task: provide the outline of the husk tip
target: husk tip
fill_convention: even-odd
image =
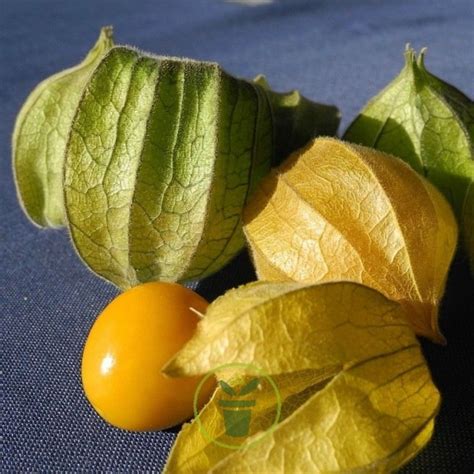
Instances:
[[[424,61],[425,55],[428,49],[427,47],[422,47],[418,55],[417,54],[414,48],[411,47],[410,43],[406,43],[405,50],[404,56],[405,55],[406,66],[409,67],[417,66],[421,69],[425,69],[424,65]]]
[[[424,61],[425,55],[428,49],[427,47],[423,47],[420,51],[417,61],[418,66],[422,69],[425,69]]]
[[[114,33],[112,25],[106,25],[108,26],[103,26],[100,31],[100,37],[107,40],[113,40],[113,33]]]
[[[416,61],[416,54],[415,50],[411,47],[410,43],[406,43],[404,55],[405,57],[406,66],[412,66]]]
[[[258,74],[253,80],[254,83],[260,86],[265,89],[270,89],[270,86],[264,74]]]

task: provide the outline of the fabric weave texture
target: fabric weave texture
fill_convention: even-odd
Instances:
[[[149,433],[130,433],[110,427],[96,415],[83,395],[80,380],[80,363],[83,344],[96,315],[119,291],[88,271],[76,255],[64,230],[40,230],[29,223],[18,206],[11,170],[11,137],[15,116],[29,92],[40,80],[79,61],[93,44],[102,25],[114,24],[116,41],[161,54],[218,61],[229,72],[249,79],[263,72],[275,90],[297,89],[314,100],[338,105],[343,115],[341,133],[369,98],[389,82],[402,69],[404,45],[409,42],[414,48],[428,47],[426,67],[472,97],[474,92],[474,27],[474,2],[470,0],[356,0],[281,0],[254,7],[217,0],[112,0],[67,2],[58,0],[2,0],[0,6],[0,96],[2,115],[0,123],[0,274],[2,433],[1,472],[161,471],[177,430]],[[427,448],[403,470],[410,473],[465,473],[474,471],[474,403],[472,339],[474,333],[473,282],[461,257],[453,266],[441,312],[441,325],[449,345],[442,347],[423,341],[423,348],[443,400],[433,440]],[[212,300],[229,288],[255,278],[248,256],[245,252],[219,273],[195,285],[202,295]]]

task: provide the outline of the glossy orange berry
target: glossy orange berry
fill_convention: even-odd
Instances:
[[[89,334],[84,349],[82,361],[82,380],[85,393],[92,406],[106,421],[120,428],[137,431],[165,429],[180,423],[193,416],[193,401],[195,391],[202,377],[170,378],[161,373],[161,368],[192,336],[200,317],[191,309],[204,314],[209,303],[193,291],[175,283],[153,282],[135,287],[121,294],[110,303],[98,317]],[[200,392],[200,407],[207,401],[214,387],[214,380],[209,380]]]

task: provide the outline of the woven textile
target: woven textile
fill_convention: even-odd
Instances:
[[[403,51],[407,41],[417,48],[428,45],[427,68],[472,96],[474,92],[473,30],[474,4],[471,0],[450,1],[418,0],[288,0],[252,7],[215,0],[101,0],[0,0],[0,266],[2,437],[0,468],[4,472],[49,471],[160,471],[176,435],[174,431],[134,434],[115,429],[100,420],[84,398],[80,382],[80,361],[83,343],[96,316],[118,290],[89,272],[77,258],[64,231],[39,230],[29,223],[18,206],[10,168],[10,141],[15,115],[28,93],[38,81],[77,62],[94,42],[101,25],[114,24],[117,41],[158,53],[219,61],[230,73],[249,78],[263,72],[276,90],[300,89],[305,95],[319,101],[337,104],[343,113],[342,132],[365,102],[398,73],[403,63]],[[449,343],[446,348],[422,343],[435,380],[444,397],[432,443],[404,471],[415,473],[472,472],[474,403],[472,340],[474,308],[467,298],[473,285],[463,262],[457,260],[443,306],[441,325]],[[254,278],[247,254],[242,254],[227,269],[197,285],[198,291],[210,300],[231,287]]]

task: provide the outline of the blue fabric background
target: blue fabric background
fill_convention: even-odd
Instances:
[[[87,403],[81,389],[79,373],[82,346],[96,315],[118,291],[87,271],[76,256],[64,231],[38,230],[25,219],[17,203],[10,167],[10,141],[15,115],[29,92],[42,79],[79,61],[95,41],[101,25],[114,24],[117,42],[131,44],[156,53],[219,61],[230,73],[250,78],[263,72],[276,90],[296,88],[315,100],[337,104],[343,113],[342,132],[364,103],[397,74],[403,64],[403,51],[407,41],[417,48],[428,46],[427,67],[471,96],[474,92],[473,1],[400,0],[396,1],[366,0],[287,0],[252,8],[215,0],[70,1],[58,0],[0,0],[0,109],[0,283],[2,410],[2,450],[0,462],[1,471],[161,470],[175,435],[174,431],[135,434],[117,430],[102,422]],[[424,343],[425,353],[445,400],[431,445],[406,468],[406,472],[471,472],[473,468],[473,373],[472,369],[473,305],[467,297],[472,284],[463,262],[458,259],[450,279],[447,297],[442,309],[442,326],[450,344],[444,348]],[[212,299],[229,287],[253,278],[247,255],[243,254],[220,274],[198,284],[198,291]]]

